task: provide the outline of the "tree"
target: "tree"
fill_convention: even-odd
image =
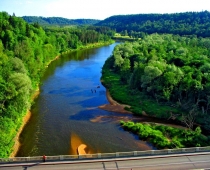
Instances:
[[[4,42],[6,46],[6,48],[11,49],[9,50],[13,50],[14,46],[16,42],[15,43],[15,38],[13,32],[9,30],[6,30],[4,37]]]
[[[14,73],[9,76],[7,86],[7,92],[8,108],[8,115],[9,113],[11,114],[16,112],[17,113],[21,114],[23,113],[29,108],[30,104],[30,96],[32,88],[30,79],[29,78],[26,74],[20,73]],[[18,115],[16,115],[13,114],[13,119]]]
[[[198,100],[196,105],[194,105],[190,111],[189,110],[188,114],[184,115],[182,115],[181,120],[189,129],[193,129],[194,123],[196,119],[196,117],[198,114],[198,107],[197,109],[198,105],[197,107],[198,103]]]
[[[27,74],[27,71],[21,59],[20,59],[16,57],[11,59],[11,63],[13,68],[13,71],[18,73]]]
[[[142,75],[141,79],[142,85],[140,86],[145,87],[146,87],[146,85],[151,83],[152,81],[153,80],[162,74],[162,71],[157,68],[158,67],[150,66],[146,66],[144,70],[144,75]]]

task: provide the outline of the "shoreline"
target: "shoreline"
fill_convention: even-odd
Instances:
[[[125,107],[130,107],[129,105],[121,104],[116,101],[112,98],[110,93],[108,89],[106,89],[106,95],[107,99],[109,102],[109,104],[105,104],[100,106],[98,106],[98,108],[109,111],[113,112],[126,113],[133,114],[133,113],[127,110],[125,110]]]
[[[20,140],[20,135],[22,132],[24,128],[29,121],[32,115],[32,114],[29,110],[23,118],[22,121],[23,122],[21,126],[17,132],[17,133],[13,140],[15,141],[14,145],[13,146],[13,150],[9,157],[12,158],[10,157],[15,157],[21,145]]]
[[[125,104],[121,104],[116,101],[112,98],[110,93],[108,89],[106,89],[106,94],[107,100],[108,100],[110,104],[106,104],[99,106],[98,107],[98,108],[112,112],[124,113],[129,114],[133,114],[133,113],[129,111],[124,109],[126,107],[130,107],[130,106]],[[163,123],[154,122],[150,121],[151,122],[145,121],[147,122],[143,122],[146,123],[160,125],[170,126],[175,128],[186,129],[187,129],[187,128],[181,125],[177,124],[169,123],[171,124]],[[143,111],[142,113],[142,117],[152,118],[154,118],[150,116],[146,114],[147,113]],[[101,117],[98,118],[100,119],[93,119],[92,122],[96,122],[100,121]]]
[[[15,143],[14,144],[12,148],[13,151],[11,153],[9,157],[12,158],[10,157],[14,157],[16,156],[19,149],[21,145],[20,138],[20,136],[24,128],[29,121],[32,115],[31,110],[30,112],[30,108],[22,118],[22,124],[18,130],[16,135],[13,140],[14,140]],[[36,99],[40,93],[40,89],[37,89],[34,93],[31,98],[32,100],[32,101]]]

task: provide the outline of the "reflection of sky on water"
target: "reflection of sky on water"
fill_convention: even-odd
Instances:
[[[119,125],[115,120],[110,117],[115,116],[123,116],[116,113],[106,111],[96,108],[100,105],[108,103],[106,96],[105,89],[101,84],[100,80],[101,74],[101,69],[105,61],[111,54],[115,44],[103,47],[102,48],[86,50],[70,54],[70,56],[63,57],[53,62],[48,68],[43,78],[40,95],[32,109],[33,115],[34,115],[24,131],[22,138],[23,144],[18,156],[47,155],[63,155],[68,154],[71,149],[70,142],[72,133],[76,134],[86,145],[91,146],[94,152],[107,152],[128,151],[148,149],[148,146],[140,141],[135,139],[135,136],[122,130]],[[104,122],[91,122],[91,120],[99,116],[110,116],[103,118]],[[85,60],[78,61],[79,55]],[[71,56],[77,58],[76,60],[70,60]],[[139,149],[139,145],[144,146]],[[96,87],[100,85],[100,89]]]

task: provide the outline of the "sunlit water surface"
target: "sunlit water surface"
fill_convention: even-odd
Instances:
[[[44,76],[40,87],[41,91],[32,108],[33,115],[30,121],[26,126],[21,136],[21,140],[22,146],[16,156],[53,155],[60,155],[77,154],[76,148],[82,143],[87,144],[89,153],[103,153],[127,151],[142,150],[150,149],[152,147],[148,143],[140,141],[136,136],[123,130],[119,125],[119,121],[123,116],[131,120],[133,115],[110,112],[99,109],[98,106],[108,103],[106,96],[106,90],[101,84],[100,80],[102,67],[106,59],[111,55],[114,48],[117,43],[111,45],[98,48],[85,50],[71,53],[52,62],[49,66]],[[104,120],[99,122],[90,121],[99,116],[105,116]]]

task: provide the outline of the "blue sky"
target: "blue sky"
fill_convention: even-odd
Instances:
[[[14,12],[16,16],[36,16],[51,17],[55,16],[67,18],[72,19],[86,18],[87,19],[104,19],[110,16],[114,15],[129,14],[152,13],[168,13],[185,12],[194,11],[198,12],[206,10],[210,11],[210,0],[0,0],[0,11],[5,11],[12,15]]]

